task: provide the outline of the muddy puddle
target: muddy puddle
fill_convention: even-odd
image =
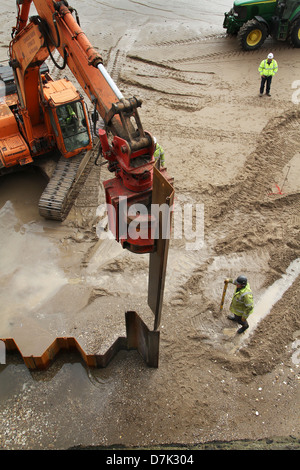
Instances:
[[[0,208],[0,235],[2,242],[0,249],[0,278],[1,282],[0,295],[2,307],[0,329],[0,338],[14,338],[23,355],[41,355],[57,337],[67,336],[76,338],[87,352],[105,353],[118,337],[125,335],[125,310],[145,310],[149,315],[146,298],[147,292],[147,267],[148,259],[141,257],[137,260],[129,252],[125,252],[114,239],[98,240],[89,224],[82,228],[78,228],[68,221],[62,224],[42,219],[38,213],[38,201],[45,184],[40,175],[23,172],[3,179]],[[80,207],[75,214],[80,214]]]
[[[38,200],[46,185],[46,181],[39,172],[32,170],[27,170],[9,174],[0,178],[0,210],[8,202],[12,205],[17,218],[19,219],[18,224],[23,224],[35,222],[37,223],[42,222],[43,219],[39,216],[38,207]],[[2,225],[4,228],[5,224],[2,220]]]
[[[2,308],[1,315],[1,337],[11,337],[12,330],[17,336],[22,334],[23,329],[25,335],[28,328],[27,322],[31,323],[30,312],[36,309],[55,294],[66,282],[66,278],[59,266],[59,251],[55,243],[45,235],[44,224],[38,213],[38,201],[45,184],[44,179],[37,174],[29,172],[22,172],[3,177],[1,181],[0,222],[0,236],[1,240],[0,253],[1,260],[0,269],[0,277],[1,281],[0,294]]]

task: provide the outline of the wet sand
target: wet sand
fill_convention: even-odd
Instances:
[[[224,279],[247,273],[257,304],[270,286],[284,275],[291,263],[299,257],[299,107],[292,100],[292,81],[299,79],[298,50],[268,40],[261,50],[248,54],[239,50],[235,38],[227,38],[222,27],[223,13],[231,7],[231,2],[216,2],[212,12],[210,2],[154,2],[135,3],[123,0],[114,3],[92,2],[88,11],[82,11],[82,2],[72,2],[79,12],[82,27],[103,56],[108,70],[125,96],[137,96],[143,99],[141,116],[144,127],[156,136],[165,149],[168,171],[175,179],[176,201],[180,208],[186,203],[204,204],[204,245],[196,251],[186,249],[187,239],[171,239],[162,322],[159,369],[148,369],[136,352],[120,353],[105,370],[87,370],[75,355],[59,358],[47,372],[29,373],[19,358],[12,357],[0,373],[0,412],[4,419],[0,429],[0,446],[11,449],[26,448],[66,448],[74,446],[120,445],[137,446],[173,443],[185,444],[292,436],[299,440],[299,371],[296,356],[299,331],[299,279],[298,275],[259,325],[251,331],[245,348],[226,317],[232,292],[228,290],[223,316],[218,315]],[[45,182],[29,174],[28,179],[17,175],[0,180],[1,254],[1,313],[0,337],[14,337],[26,353],[39,353],[55,336],[75,336],[86,350],[95,353],[106,351],[117,337],[125,334],[124,310],[136,310],[152,329],[154,318],[147,305],[148,257],[131,255],[111,240],[98,240],[100,219],[96,209],[103,201],[102,181],[108,176],[105,170],[94,168],[66,221],[61,224],[41,220],[37,212],[37,201]],[[273,84],[271,101],[258,97],[259,78],[257,65],[270,49],[275,53],[280,69]],[[11,28],[2,32],[0,60],[4,61]],[[14,24],[15,12],[10,2],[3,4],[8,23]]]

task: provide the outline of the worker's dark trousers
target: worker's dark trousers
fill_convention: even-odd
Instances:
[[[234,317],[233,321],[235,321],[242,325],[243,327],[248,328],[249,326],[249,325],[246,319],[243,321],[241,316],[235,315],[234,313]]]
[[[266,93],[269,94],[270,92],[271,84],[272,80],[272,76],[262,76],[261,79],[260,94],[263,94],[265,85],[266,82]]]

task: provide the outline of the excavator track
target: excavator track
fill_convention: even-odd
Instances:
[[[53,220],[62,221],[67,217],[84,183],[88,176],[95,161],[95,157],[99,147],[98,141],[94,146],[92,150],[82,153],[74,157],[67,159],[63,157],[60,158],[52,175],[46,187],[39,200],[39,212],[42,217]]]

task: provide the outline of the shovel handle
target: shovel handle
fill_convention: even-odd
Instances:
[[[224,303],[226,293],[229,281],[227,279],[224,281],[224,285],[222,297],[220,307],[220,312],[222,311]]]

